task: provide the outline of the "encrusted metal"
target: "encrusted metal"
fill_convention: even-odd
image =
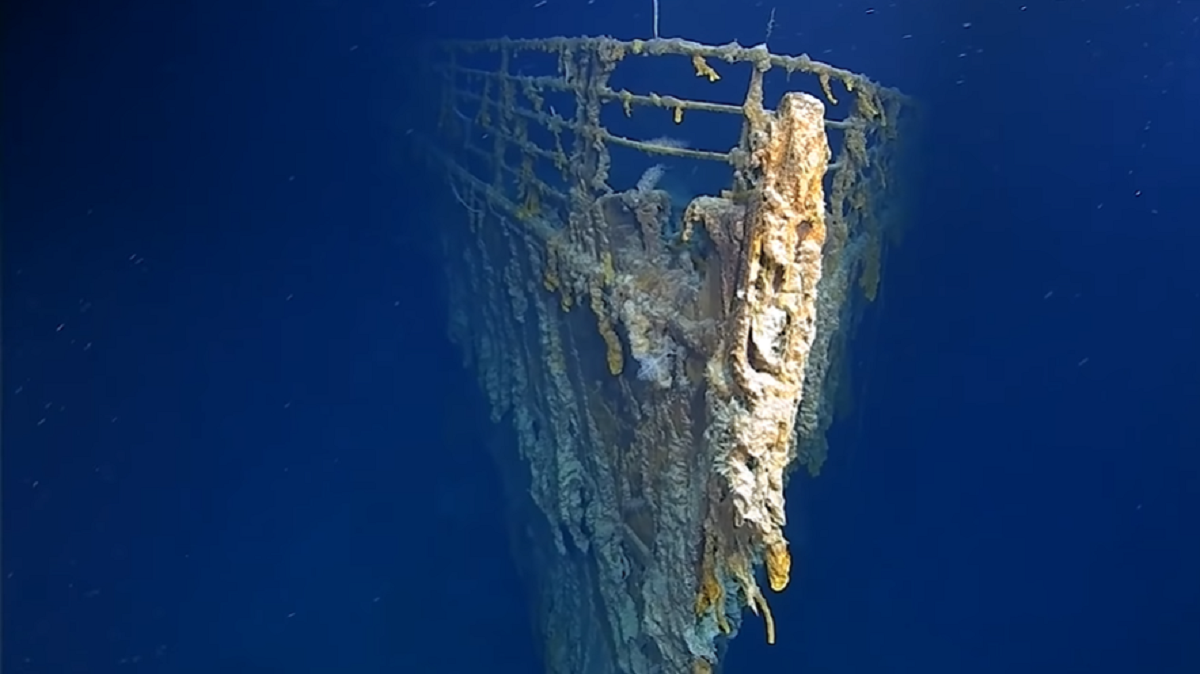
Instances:
[[[447,182],[448,220],[436,224],[443,237],[452,317],[450,331],[491,402],[492,418],[515,430],[515,443],[494,443],[509,488],[515,550],[530,583],[548,673],[563,674],[714,672],[747,607],[764,618],[769,642],[776,632],[758,569],[771,591],[782,591],[790,581],[791,557],[785,535],[784,482],[797,464],[819,473],[850,328],[879,284],[893,152],[904,97],[859,75],[799,56],[772,55],[766,47],[712,46],[676,39],[553,38],[442,43],[430,49],[428,66],[440,97],[437,134],[415,134],[423,155]],[[748,81],[737,104],[614,89],[613,74],[629,60],[651,57],[665,88],[685,78],[714,83],[741,71]],[[614,123],[685,121],[705,116],[737,122],[725,148],[664,138],[642,139],[613,131]],[[675,194],[659,185],[679,174],[688,162],[726,168],[724,185],[713,194]],[[787,91],[768,109],[763,84],[773,69],[787,71],[787,86],[812,89]],[[827,104],[846,116],[828,121]]]

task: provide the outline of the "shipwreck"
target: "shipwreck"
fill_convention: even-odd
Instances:
[[[765,622],[768,642],[776,639],[770,596],[787,588],[793,561],[786,534],[785,485],[796,468],[819,474],[855,327],[878,292],[884,250],[901,221],[895,166],[906,97],[863,76],[804,57],[773,54],[766,46],[706,45],[679,39],[619,40],[601,37],[447,42],[430,46],[425,56],[430,127],[413,135],[419,154],[446,184],[438,213],[451,318],[449,332],[489,400],[492,420],[504,429],[491,448],[507,484],[514,553],[527,579],[546,672],[556,674],[681,674],[719,671],[723,652],[751,612]],[[736,88],[737,100],[704,96],[705,87]],[[634,132],[643,126],[675,131],[658,138]],[[650,80],[676,93],[636,89]],[[626,87],[617,83],[624,68],[635,69]]]

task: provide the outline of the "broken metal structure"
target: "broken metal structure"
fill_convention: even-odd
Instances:
[[[494,448],[508,484],[515,553],[529,581],[547,672],[555,674],[641,674],[714,672],[747,607],[765,620],[768,642],[776,636],[765,588],[778,593],[789,583],[792,559],[785,533],[784,485],[793,467],[819,473],[851,328],[878,287],[893,182],[894,148],[904,96],[857,74],[799,56],[772,55],[766,47],[711,46],[678,39],[549,38],[442,43],[430,49],[426,63],[439,104],[436,133],[419,137],[420,152],[447,184],[442,232],[451,316],[450,331],[490,401],[492,419],[514,431]],[[636,59],[679,75],[667,83],[695,89],[745,71],[736,102],[722,103],[616,88],[615,74]],[[647,141],[613,129],[621,124],[678,125],[686,118],[717,117],[731,129],[723,150],[665,138]],[[718,170],[724,183],[709,194],[677,194],[659,187],[691,161]],[[808,85],[767,100],[772,76],[786,89]],[[845,113],[829,120],[827,108]]]

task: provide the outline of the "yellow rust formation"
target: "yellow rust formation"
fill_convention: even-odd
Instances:
[[[549,672],[716,672],[723,644],[739,633],[745,608],[762,617],[769,643],[776,639],[775,623],[759,578],[776,593],[790,583],[792,558],[785,535],[784,484],[797,465],[819,473],[851,329],[864,304],[878,292],[880,253],[896,209],[880,208],[892,195],[893,147],[904,97],[863,77],[801,56],[771,55],[765,47],[711,46],[676,39],[623,42],[605,37],[444,43],[430,49],[428,69],[438,90],[437,137],[414,134],[423,155],[447,182],[447,207],[463,214],[463,227],[442,223],[452,335],[481,382],[494,418],[513,432],[497,434],[492,448],[509,491],[515,554],[527,574]],[[629,138],[600,123],[606,105],[623,121],[639,106],[668,110],[677,124],[688,113],[738,118],[742,131],[723,150]],[[656,58],[672,62],[670,73],[691,77],[676,57],[690,59],[693,74],[724,88],[741,70],[749,78],[739,105],[612,89],[609,79],[624,58]],[[680,209],[657,184],[662,165],[623,166],[610,151],[615,146],[667,161],[718,162],[728,167],[728,189],[695,197]],[[773,68],[811,76],[806,90],[786,92],[769,108],[763,78]],[[533,57],[551,64],[548,75],[530,72]],[[850,112],[832,121],[823,100]]]
[[[818,284],[822,277],[822,253],[826,238],[823,178],[831,155],[824,128],[824,105],[806,93],[786,93],[773,116],[761,111],[760,87],[753,83],[747,106],[750,132],[751,170],[762,175],[755,206],[747,219],[746,255],[737,311],[731,327],[728,364],[740,395],[731,399],[735,408],[720,466],[729,483],[737,525],[751,529],[763,554],[771,587],[778,592],[789,583],[790,559],[782,529],[785,520],[783,491],[785,470],[790,466],[795,414],[803,393],[807,361],[817,332]]]

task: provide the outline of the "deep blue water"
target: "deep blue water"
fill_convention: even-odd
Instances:
[[[442,184],[411,158],[398,135],[414,116],[413,43],[434,37],[597,33],[648,37],[651,0],[532,0],[126,2],[11,2],[3,26],[3,668],[14,673],[538,672],[541,668],[501,516],[499,483],[480,445],[493,432],[474,382],[447,341],[429,195]],[[856,415],[834,431],[832,459],[819,480],[800,482],[789,500],[800,551],[795,584],[772,602],[780,643],[765,647],[757,620],[733,643],[727,671],[1121,674],[1200,672],[1200,284],[1194,259],[1200,246],[1200,3],[1059,0],[796,3],[661,0],[660,31],[709,42],[762,42],[773,6],[772,50],[806,53],[904,89],[920,101],[925,130],[912,149],[912,220],[902,245],[889,251],[881,296],[856,345]]]

